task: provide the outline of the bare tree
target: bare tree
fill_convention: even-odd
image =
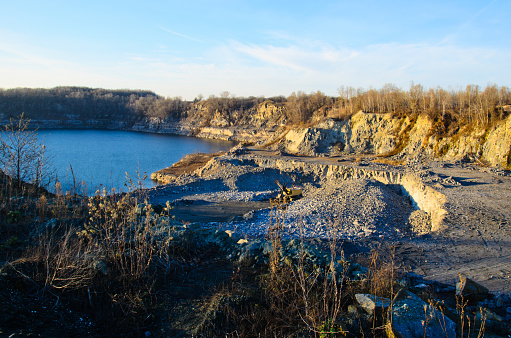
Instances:
[[[49,171],[45,172],[50,167],[48,158],[46,155],[46,149],[43,144],[39,142],[36,131],[28,129],[29,120],[24,118],[23,113],[18,120],[11,119],[10,124],[5,126],[0,139],[0,160],[1,170],[8,175],[18,189],[21,188],[23,182],[31,183],[38,187],[45,186],[43,178],[49,177]]]

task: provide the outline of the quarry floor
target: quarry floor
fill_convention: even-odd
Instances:
[[[365,260],[377,250],[379,254],[393,260],[396,268],[404,272],[414,273],[425,278],[454,286],[459,279],[459,274],[472,279],[486,287],[493,293],[511,294],[511,173],[504,171],[465,163],[427,162],[417,167],[409,166],[397,166],[371,162],[376,158],[369,156],[349,156],[331,158],[319,157],[300,157],[252,149],[247,151],[253,155],[271,158],[287,157],[297,161],[335,165],[376,167],[380,170],[416,172],[424,184],[445,195],[446,201],[444,206],[447,213],[441,230],[424,234],[406,231],[406,221],[398,220],[395,227],[402,230],[397,232],[381,228],[375,222],[369,232],[354,231],[355,235],[341,238],[342,246],[349,258],[355,260]],[[149,195],[151,203],[164,205],[168,200],[173,206],[172,213],[177,219],[187,222],[199,222],[205,225],[238,231],[241,236],[263,236],[264,226],[271,224],[269,209],[269,190],[278,191],[273,179],[282,177],[278,171],[262,170],[243,166],[243,171],[234,164],[204,171],[200,177],[193,175],[185,175],[171,183],[151,189]],[[308,182],[306,177],[300,182],[305,186],[303,198],[293,203],[306,209],[306,213],[322,216],[322,212],[329,212],[332,217],[339,213],[339,205],[348,213],[355,213],[364,206],[354,204],[362,202],[354,197],[331,202],[332,194],[340,189],[348,194],[357,195],[350,185],[364,186],[365,182],[347,180],[343,182],[323,181]],[[394,197],[385,208],[366,208],[361,220],[374,219],[370,212],[384,212],[392,214],[392,203],[397,203]],[[387,199],[386,194],[394,194],[385,187],[378,185],[378,194],[365,196],[363,203],[372,203],[372,199]],[[315,206],[305,206],[309,197],[317,203],[331,204],[331,210],[310,210]],[[350,218],[346,215],[344,231],[349,232]],[[323,195],[326,201],[321,201]]]

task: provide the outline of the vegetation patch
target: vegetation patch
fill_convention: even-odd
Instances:
[[[406,163],[402,160],[394,160],[386,158],[377,158],[373,160],[370,162],[377,163],[396,166],[403,165]]]
[[[219,96],[211,95],[206,98],[201,95],[192,101],[185,101],[179,97],[165,98],[149,91],[111,90],[76,87],[59,87],[48,89],[17,88],[0,91],[0,110],[6,118],[15,118],[23,111],[28,118],[38,121],[47,120],[60,121],[62,126],[76,127],[78,121],[81,127],[128,127],[147,119],[158,118],[161,122],[178,121],[187,121],[196,126],[207,126],[214,121],[227,121],[229,126],[250,126],[258,128],[264,125],[270,129],[283,124],[293,126],[314,124],[326,118],[345,120],[360,110],[370,113],[390,113],[396,116],[426,114],[436,121],[449,124],[473,123],[483,127],[493,122],[502,120],[510,113],[508,108],[511,103],[511,91],[506,87],[493,84],[482,88],[472,85],[449,91],[438,87],[428,89],[419,84],[412,84],[409,89],[404,90],[392,84],[387,84],[379,89],[372,88],[368,89],[341,86],[338,97],[329,96],[319,91],[307,93],[301,91],[295,92],[288,96],[264,97],[237,97],[226,91],[222,92]],[[276,107],[262,119],[258,111],[260,105]],[[455,124],[444,127],[439,126],[433,132],[441,134],[448,130],[456,130]]]
[[[416,123],[418,116],[412,115],[408,125],[402,130],[402,126],[408,117],[403,117],[400,119],[400,123],[394,132],[397,140],[395,148],[391,151],[387,152],[388,153],[378,155],[378,157],[382,157],[384,158],[393,156],[398,154],[402,152],[408,143],[410,136],[410,131],[412,130]]]

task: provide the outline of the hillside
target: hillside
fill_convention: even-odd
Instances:
[[[401,163],[412,160],[441,159],[451,161],[462,160],[511,169],[511,140],[510,133],[511,92],[509,88],[489,85],[483,90],[476,86],[469,86],[465,89],[447,91],[440,88],[426,90],[420,85],[412,85],[408,92],[388,84],[379,90],[367,90],[340,87],[339,97],[329,97],[320,92],[308,94],[300,92],[284,97],[265,98],[261,97],[239,98],[225,91],[219,97],[197,98],[193,101],[185,101],[178,97],[165,98],[148,91],[112,90],[75,87],[59,87],[51,89],[21,89],[0,90],[0,123],[5,124],[22,113],[31,121],[31,126],[35,128],[105,128],[176,134],[254,143],[267,148],[294,154],[327,156],[363,154],[376,155],[383,160]]]

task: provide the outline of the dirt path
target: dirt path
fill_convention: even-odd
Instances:
[[[194,203],[186,205],[180,205],[173,207],[170,213],[176,220],[184,222],[199,222],[203,223],[216,222],[229,222],[251,211],[270,207],[270,202],[247,202],[235,201],[214,203],[202,201],[196,202],[194,200]]]
[[[445,221],[446,229],[438,234],[430,235],[420,238],[407,238],[397,244],[409,246],[409,251],[400,254],[400,259],[410,259],[416,263],[411,270],[430,279],[452,284],[458,281],[458,272],[479,282],[494,292],[511,293],[511,177],[497,175],[483,168],[472,167],[464,168],[459,168],[452,166],[432,167],[433,172],[448,178],[455,185],[435,186],[439,191],[446,195],[448,216]]]

